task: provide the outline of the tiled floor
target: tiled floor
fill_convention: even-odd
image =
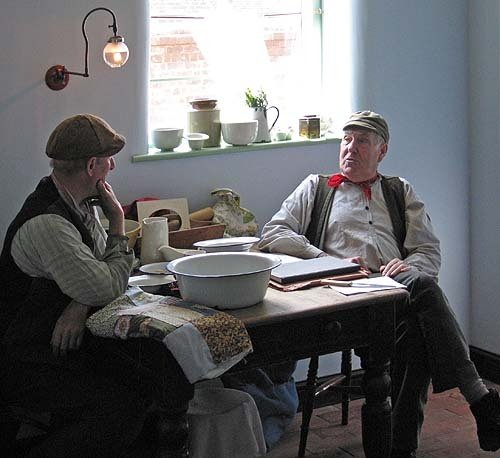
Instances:
[[[500,458],[500,451],[495,453],[481,451],[477,441],[475,421],[466,402],[457,389],[436,395],[430,394],[427,406],[425,419],[420,446],[417,454],[418,458],[475,458],[479,457]],[[350,411],[349,424],[345,426],[340,425],[340,405],[331,406],[315,409],[312,419],[307,444],[306,457],[323,458],[341,458],[364,457],[361,440],[360,411],[363,400],[356,400],[350,402]],[[297,456],[301,418],[299,413],[289,430],[278,444],[266,457],[273,458],[291,458]],[[499,385],[487,384],[498,389]]]

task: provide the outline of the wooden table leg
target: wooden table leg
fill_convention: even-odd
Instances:
[[[378,366],[370,365],[363,367],[365,371],[362,382],[362,386],[365,397],[365,402],[362,408],[362,430],[363,446],[366,458],[389,458],[392,444],[392,437],[391,406],[389,398],[390,392],[390,386],[389,363]]]
[[[361,365],[365,372],[362,381],[362,387],[365,397],[365,402],[362,408],[362,427],[363,447],[367,458],[389,458],[392,446],[392,409],[390,399],[391,390],[390,365],[390,359],[394,346],[395,320],[395,303],[386,307],[374,307],[369,310],[369,329],[372,342],[370,346],[360,349],[356,352],[361,358]]]

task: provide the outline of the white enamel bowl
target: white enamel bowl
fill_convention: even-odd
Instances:
[[[234,146],[242,146],[247,145],[255,141],[257,135],[258,121],[256,120],[249,120],[251,121],[229,122],[221,122],[221,126],[222,136],[225,142]]]
[[[167,270],[174,274],[178,283],[180,294],[184,300],[222,309],[235,309],[250,306],[261,302],[266,294],[272,269],[280,265],[281,260],[277,257],[256,253],[239,253],[228,252],[224,253],[210,253],[180,258],[168,263]]]
[[[153,145],[157,148],[163,151],[171,151],[180,145],[182,141],[183,135],[183,128],[159,128],[153,130],[152,134],[153,140]]]

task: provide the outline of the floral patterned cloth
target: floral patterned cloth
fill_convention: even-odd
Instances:
[[[149,294],[137,287],[129,287],[126,293],[92,315],[87,321],[87,326],[93,334],[102,337],[127,339],[141,337],[149,337],[163,342],[179,363],[189,381],[194,383],[200,380],[218,377],[252,351],[252,345],[248,334],[242,322],[229,314],[198,304],[188,302],[176,297]]]

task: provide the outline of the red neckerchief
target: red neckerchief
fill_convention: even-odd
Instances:
[[[353,182],[343,175],[339,173],[331,175],[328,181],[328,186],[337,189],[344,181],[348,182],[353,183],[361,187],[364,194],[368,200],[371,200],[371,185],[378,179],[378,174],[372,179],[361,182]]]

